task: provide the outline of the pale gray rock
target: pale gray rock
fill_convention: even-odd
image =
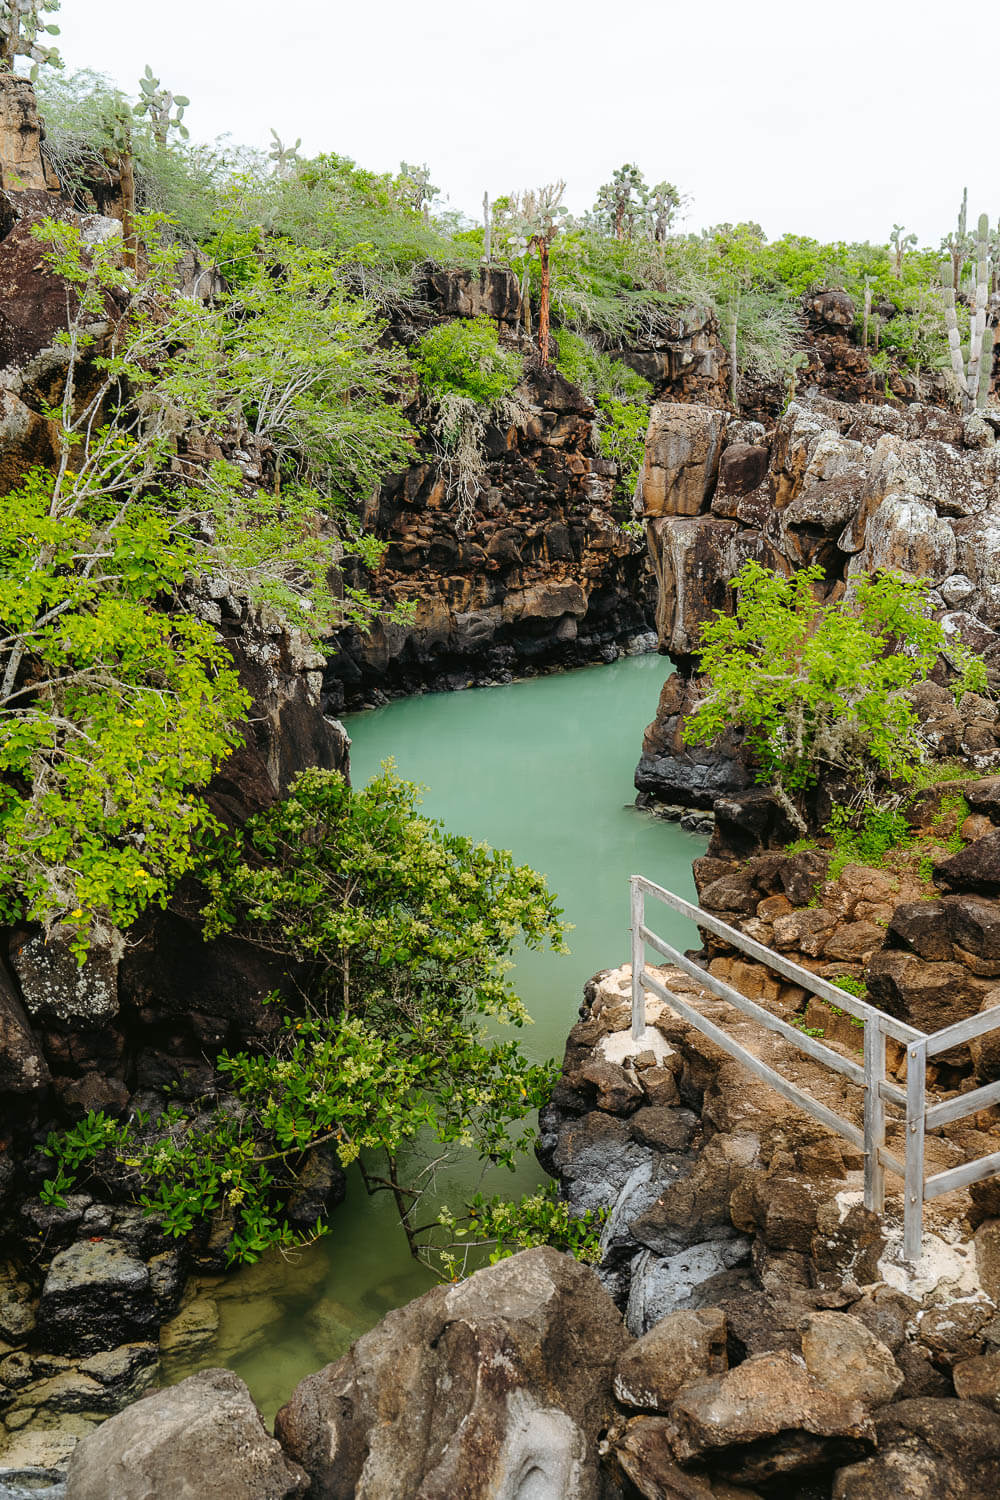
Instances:
[[[723,1272],[748,1263],[750,1256],[750,1242],[744,1235],[700,1242],[666,1256],[657,1255],[645,1250],[634,1260],[626,1317],[627,1327],[636,1335],[644,1334],[663,1318],[686,1304],[700,1285]]]
[[[112,1418],[78,1444],[71,1456],[67,1476],[66,1500],[289,1500],[306,1492],[307,1478],[268,1434],[244,1383],[229,1370],[209,1369],[143,1399]]]

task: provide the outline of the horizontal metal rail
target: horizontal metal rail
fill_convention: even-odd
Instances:
[[[927,1055],[936,1055],[955,1046],[969,1042],[990,1031],[1000,1029],[1000,1007],[992,1007],[986,1010],[934,1033],[928,1037]]]
[[[921,1253],[923,1203],[948,1192],[1000,1173],[1000,1151],[925,1178],[925,1133],[1000,1102],[1000,1080],[938,1103],[927,1104],[927,1059],[1000,1028],[1000,1006],[929,1035],[866,1003],[641,875],[630,880],[632,973],[632,1035],[638,1040],[645,1028],[646,993],[656,995],[679,1015],[782,1096],[865,1152],[865,1206],[873,1212],[884,1212],[884,1173],[887,1169],[903,1179],[904,1224],[903,1255],[913,1263]],[[863,1066],[804,1033],[702,967],[647,926],[644,914],[648,895],[815,996],[864,1022]],[[789,1042],[806,1055],[864,1090],[864,1129],[860,1129],[790,1081],[667,986],[646,967],[645,952],[647,945],[707,990],[762,1027]],[[886,1149],[886,1103],[903,1109],[904,1153],[902,1161]],[[886,1036],[902,1044],[906,1053],[906,1090],[886,1079]]]
[[[854,1016],[865,1021],[878,1017],[886,1033],[904,1045],[910,1041],[924,1039],[925,1033],[894,1018],[834,985],[802,966],[757,942],[719,919],[641,876],[635,876],[635,880],[644,893],[652,895],[661,902],[765,965],[801,987]]]
[[[697,965],[684,954],[643,926],[640,931],[644,941],[707,989],[768,1029],[783,1037],[811,1057],[863,1087],[865,1083],[865,1071],[860,1064],[843,1056],[741,994],[731,986]],[[883,1082],[881,1090],[883,1098],[905,1106],[906,1094],[896,1086]]]
[[[996,1081],[970,1092],[958,1095],[954,1098],[929,1107],[926,1114],[926,1129],[932,1129],[987,1108],[1000,1101],[1000,1081]]]
[[[934,1175],[927,1179],[924,1185],[924,1199],[931,1199],[956,1188],[963,1187],[1000,1173],[1000,1151]]]
[[[751,1053],[726,1032],[670,991],[653,976],[645,973],[640,977],[643,988],[656,994],[717,1045],[746,1066],[751,1073],[769,1083],[778,1093],[845,1138],[858,1148],[864,1149],[864,1136],[861,1130],[787,1080],[774,1069]]]

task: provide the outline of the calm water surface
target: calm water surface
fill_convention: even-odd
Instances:
[[[348,718],[354,785],[360,786],[391,756],[401,776],[424,786],[424,810],[454,830],[507,850],[544,873],[574,929],[569,935],[570,955],[525,952],[518,957],[514,980],[535,1024],[519,1033],[523,1048],[535,1058],[560,1057],[589,975],[628,960],[628,875],[639,872],[693,899],[690,865],[706,841],[634,809],[632,779],[644,728],[652,718],[668,662],[652,655],[489,689],[416,697]],[[221,1342],[173,1373],[226,1361],[244,1377],[268,1418],[302,1376],[339,1356],[362,1331],[433,1283],[428,1273],[411,1261],[389,1197],[369,1200],[354,1179],[347,1202],[332,1216],[332,1234],[291,1264],[276,1257],[206,1290],[219,1301]],[[494,1173],[481,1184],[478,1161],[462,1161],[442,1185],[448,1197],[476,1187],[520,1194],[543,1177],[530,1156],[515,1174]],[[663,935],[687,947],[695,940],[694,928],[663,910],[656,919]]]

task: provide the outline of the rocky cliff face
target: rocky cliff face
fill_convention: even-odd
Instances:
[[[995,660],[1000,642],[1000,470],[1000,416],[962,418],[932,406],[857,406],[817,396],[791,403],[771,432],[706,405],[659,403],[652,411],[645,462],[637,493],[658,585],[657,626],[660,649],[670,655],[680,672],[664,689],[656,719],[647,732],[635,782],[641,792],[659,801],[709,807],[714,794],[741,790],[749,780],[732,744],[707,752],[688,752],[680,741],[683,714],[690,700],[699,628],[730,601],[729,581],[748,558],[785,573],[816,562],[824,567],[830,598],[857,572],[888,568],[931,579],[933,602],[946,631]],[[977,743],[975,733],[965,748],[975,755],[996,749]]]
[[[457,506],[440,467],[428,454],[387,483],[363,516],[366,523],[389,546],[374,587],[385,600],[415,605],[412,625],[377,625],[368,637],[353,631],[341,634],[328,669],[326,687],[334,710],[420,689],[506,681],[515,673],[615,659],[621,650],[648,648],[654,605],[653,582],[645,549],[621,528],[627,511],[616,497],[617,466],[597,455],[594,406],[553,368],[543,369],[530,360],[514,401],[524,415],[486,432],[486,474],[471,507]],[[609,351],[675,399],[723,402],[727,363],[713,318],[691,315],[638,346]],[[517,277],[499,268],[472,273],[429,268],[423,286],[429,318],[490,316],[513,343],[522,314]],[[399,328],[404,342],[415,330]]]

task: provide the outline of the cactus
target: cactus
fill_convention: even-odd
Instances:
[[[176,128],[184,139],[188,139],[188,129],[182,123],[185,108],[191,103],[188,97],[181,95],[175,95],[169,90],[162,87],[158,78],[153,75],[151,68],[147,65],[140,80],[140,99],[133,107],[133,112],[136,116],[149,115],[155,140],[162,147],[166,147],[170,130]],[[176,107],[176,114],[171,113]]]
[[[285,146],[272,126],[270,131],[272,142],[269,152],[269,159],[274,165],[274,174],[280,178],[286,178],[292,175],[299,159],[299,148],[301,144],[301,137],[297,139],[293,146]]]
[[[38,34],[59,35],[59,26],[43,21],[44,14],[58,11],[61,0],[0,0],[0,66],[5,71],[13,71],[17,56],[23,56],[32,60],[31,78],[35,79],[40,64],[62,67],[62,59],[57,49],[43,44],[38,39]]]
[[[980,215],[977,228],[973,300],[970,313],[967,363],[960,333],[954,274],[954,253],[942,263],[942,285],[951,365],[965,410],[970,412],[985,406],[990,389],[992,372],[993,328],[988,325],[988,299],[990,279],[989,228],[988,216]],[[965,198],[959,224],[961,234],[964,230]]]

